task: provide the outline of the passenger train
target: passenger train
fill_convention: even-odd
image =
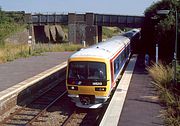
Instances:
[[[68,91],[68,95],[72,100],[72,101],[76,103],[76,106],[83,108],[97,108],[102,106],[107,100],[109,98],[112,91],[116,85],[116,82],[126,62],[129,58],[131,53],[130,38],[125,36],[125,32],[123,35],[113,37],[110,39],[104,42],[99,43],[90,47],[83,49],[75,53],[69,57],[68,62],[66,80],[66,87]],[[140,31],[136,31],[137,33]],[[132,35],[131,38],[133,37]]]

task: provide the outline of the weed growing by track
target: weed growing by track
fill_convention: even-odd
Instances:
[[[158,91],[159,99],[165,109],[161,111],[164,119],[165,121],[165,125],[170,126],[179,126],[180,118],[180,84],[179,82],[176,84],[173,83],[173,70],[170,66],[166,65],[164,65],[161,63],[157,64],[159,65],[153,64],[150,68],[149,66],[148,71],[152,77],[154,81],[153,82],[153,83]]]

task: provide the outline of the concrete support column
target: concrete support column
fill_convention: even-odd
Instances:
[[[95,17],[93,13],[86,13],[86,30],[85,28],[86,32],[86,40],[85,40],[88,45],[92,45],[98,43],[98,28],[95,24],[94,26],[94,19]]]
[[[76,43],[76,14],[74,13],[68,13],[68,35],[69,43]]]
[[[81,44],[83,43],[81,42],[86,40],[85,30],[86,26],[84,23],[83,23],[77,23],[76,26],[76,43]]]
[[[102,42],[102,26],[98,26],[98,42]]]
[[[51,27],[49,25],[45,25],[44,28],[45,33],[48,43],[51,41],[49,40],[51,40],[49,27]]]
[[[81,41],[86,41],[87,46],[88,45],[92,45],[98,43],[98,41],[102,41],[102,28],[100,25],[99,27],[95,25],[94,24],[94,18],[95,18],[93,13],[86,13],[85,18],[86,19],[82,18],[80,21],[80,18],[77,18],[81,15],[77,15],[74,13],[69,13],[68,16],[68,25],[69,31],[68,36],[70,44],[71,43],[76,43],[80,44],[83,42]]]
[[[56,41],[56,30],[55,25],[51,25],[53,26],[49,26],[50,40],[51,42],[55,43]]]
[[[86,36],[85,42],[86,40],[87,45],[92,45],[98,43],[98,35],[97,37],[98,31],[97,33],[98,29],[97,26],[92,25],[94,26],[87,25],[89,26],[86,26],[85,32]]]
[[[69,42],[72,43],[81,44],[83,43],[81,42],[86,40],[86,36],[85,32],[86,33],[85,31],[86,25],[82,17],[82,20],[78,20],[77,22],[77,18],[75,13],[69,13],[68,16],[68,30],[69,28],[68,34]]]

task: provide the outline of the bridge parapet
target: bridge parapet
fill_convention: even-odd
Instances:
[[[51,14],[53,15],[45,14],[47,15],[41,14],[34,14],[36,15],[32,15],[31,18],[30,22],[34,25],[41,25],[54,24],[58,24],[67,25],[68,23],[68,15],[60,14],[56,15],[58,14]]]
[[[111,26],[124,27],[139,28],[140,28],[144,20],[144,17],[140,16],[135,16],[119,15],[109,15],[99,14],[95,14],[95,19],[94,23],[95,25],[104,26]]]

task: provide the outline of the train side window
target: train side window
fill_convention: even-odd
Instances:
[[[126,49],[127,56],[126,54],[127,58],[129,54],[129,44]]]
[[[116,73],[116,62],[114,60],[114,76]]]
[[[121,55],[119,55],[114,61],[114,73],[115,77],[114,75],[115,78],[118,74],[120,70],[121,61],[120,63],[121,60],[120,59]]]
[[[120,65],[119,58],[118,56],[117,63],[117,68],[119,71]]]
[[[118,58],[119,60],[119,67],[121,67],[121,63],[122,63],[121,59],[121,55],[123,54],[120,54]]]
[[[121,60],[122,59],[123,62],[125,58],[125,51],[123,49],[122,56]]]
[[[127,46],[125,49],[125,58],[127,58]]]

